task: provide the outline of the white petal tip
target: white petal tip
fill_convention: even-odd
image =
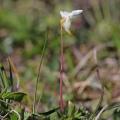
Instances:
[[[83,12],[83,10],[74,10],[79,13],[79,14]]]

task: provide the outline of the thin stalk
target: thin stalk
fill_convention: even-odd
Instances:
[[[102,103],[104,95],[104,87],[100,77],[100,73],[98,63],[96,69],[97,78],[100,82],[101,83],[102,91],[99,102],[96,108],[95,113],[95,115],[98,111]]]
[[[103,112],[107,109],[108,105],[105,105],[98,114],[95,118],[95,120],[99,120],[100,117]]]
[[[97,106],[96,111],[98,110],[103,100],[104,92],[104,86],[100,76],[100,71],[98,62],[97,57],[96,48],[94,51],[94,58],[95,56],[94,60],[95,58],[96,68],[96,72],[97,78],[99,81],[101,85],[102,91],[99,103]]]
[[[47,40],[47,38],[46,36],[43,48],[41,57],[39,66],[38,71],[38,73],[36,81],[35,90],[34,96],[33,109],[32,113],[33,111],[33,115],[36,111],[35,105],[36,103],[37,95],[38,85],[40,77],[41,69],[42,64],[45,52]],[[47,35],[48,37],[48,32]]]
[[[63,60],[64,56],[63,51],[63,40],[62,35],[63,37],[62,30],[62,24],[61,27],[61,37],[60,50],[60,92],[59,90],[60,94],[60,108],[62,112],[64,109],[63,96],[63,88],[62,90],[63,86]]]
[[[101,84],[102,89],[102,93],[101,93],[99,101],[97,106],[95,110],[90,118],[90,120],[92,120],[95,116],[97,113],[102,103],[104,95],[104,86],[100,76],[100,72],[98,62],[96,50],[95,48],[93,52],[94,53],[94,57],[93,55],[95,61],[96,67],[96,74],[97,78]]]
[[[1,120],[5,120],[6,117],[10,114],[14,112],[17,116],[18,118],[18,120],[21,120],[20,114],[16,111],[14,110],[9,111],[6,115],[3,116]]]

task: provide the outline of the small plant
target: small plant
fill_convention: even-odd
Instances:
[[[66,106],[63,113],[59,108],[56,108],[47,112],[41,113],[33,114],[26,120],[33,120],[31,119],[38,120],[88,120],[88,119],[90,116],[90,112],[83,107],[81,105],[81,108],[76,108],[76,107],[73,103],[69,101],[67,108]]]
[[[82,106],[80,108],[76,108],[76,107],[73,103],[69,101],[68,106],[65,110],[63,114],[61,114],[61,119],[59,120],[88,120],[88,119],[90,116],[90,112],[87,110]]]
[[[77,16],[84,11],[82,10],[75,10],[71,12],[61,11],[60,10],[60,14],[62,18],[60,22],[61,27],[61,37],[60,52],[60,107],[62,112],[64,110],[63,95],[62,89],[63,85],[63,76],[64,68],[63,64],[64,58],[64,46],[63,37],[63,33],[62,35],[63,29],[62,28],[64,28],[67,33],[71,35],[72,35],[71,30],[70,32],[71,23],[71,19],[75,18]]]
[[[19,81],[18,76],[18,75],[15,70],[16,70],[16,69],[12,62],[10,58],[8,60],[9,67],[9,71],[7,72],[3,64],[0,64],[0,116],[1,120],[3,120],[7,118],[11,120],[14,120],[12,119],[17,120],[15,119],[21,120],[20,113],[18,113],[16,109],[18,108],[15,106],[14,105],[15,102],[20,103],[21,103],[21,102],[26,95],[26,94],[22,92],[18,92],[17,90],[18,86],[14,84],[13,73],[14,72],[16,76],[16,80]]]

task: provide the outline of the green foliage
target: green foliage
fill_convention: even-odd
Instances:
[[[5,100],[7,99],[10,100],[18,101],[16,102],[21,102],[26,94],[21,92],[8,92],[3,94],[2,92],[2,99],[6,99]]]
[[[120,118],[120,108],[118,108],[114,110],[113,116],[113,120],[119,120]]]
[[[62,115],[61,120],[87,120],[90,116],[90,112],[88,112],[85,108],[81,106],[78,110],[73,103],[69,102],[68,107],[65,112],[66,113]]]
[[[56,108],[51,110],[47,112],[41,113],[33,114],[30,116],[29,116],[27,120],[32,120],[34,118],[36,120],[40,120],[38,119],[45,120],[59,120],[57,119],[62,120],[88,120],[88,119],[90,115],[90,113],[84,108],[81,106],[78,110],[73,103],[69,102],[68,107],[65,108],[64,112],[61,112],[59,108]]]
[[[0,93],[0,114],[2,117],[2,119],[6,119],[7,118],[9,120],[16,120],[20,119],[20,115],[19,114],[15,109],[12,104],[15,102],[19,102],[20,103],[26,95],[25,93],[21,92],[14,92],[13,85],[14,87],[14,80],[12,76],[13,76],[13,74],[11,69],[11,65],[9,62],[9,68],[10,66],[9,73],[8,71],[7,73],[5,68],[1,63],[0,66],[0,84],[1,88]]]
[[[10,116],[10,120],[18,120],[18,116],[14,113],[11,113]]]
[[[41,113],[38,114],[41,115],[47,116],[53,113],[59,109],[59,107],[54,109],[53,109],[47,112]]]
[[[8,29],[10,32],[12,37],[19,42],[20,40],[20,43],[24,41],[25,40],[29,39],[30,35],[29,31],[30,27],[30,23],[31,21],[25,16],[16,15],[16,13],[12,12],[9,10],[0,10],[0,22],[1,20],[0,25],[3,29],[4,28]]]

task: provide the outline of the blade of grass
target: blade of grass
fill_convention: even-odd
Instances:
[[[0,69],[1,71],[1,76],[0,74],[3,84],[4,88],[8,88],[9,87],[9,83],[7,75],[3,64]]]
[[[15,75],[17,80],[17,84],[16,88],[18,89],[19,88],[19,84],[20,80],[18,72],[13,62],[12,63],[12,59],[9,57],[8,56],[8,61],[11,67],[11,68],[13,71]]]
[[[14,90],[13,77],[12,71],[12,67],[9,60],[8,59],[9,69],[9,77],[11,88],[12,92]]]
[[[3,67],[1,63],[0,65],[0,76],[2,84],[2,87],[5,88],[5,84],[3,79],[2,72]]]
[[[41,57],[39,66],[38,71],[38,73],[36,81],[35,90],[34,96],[33,107],[33,111],[32,109],[33,115],[36,111],[35,104],[36,104],[37,94],[38,86],[40,77],[41,69],[42,64],[45,52],[46,48],[46,46],[48,38],[48,29],[46,34],[44,43]]]

